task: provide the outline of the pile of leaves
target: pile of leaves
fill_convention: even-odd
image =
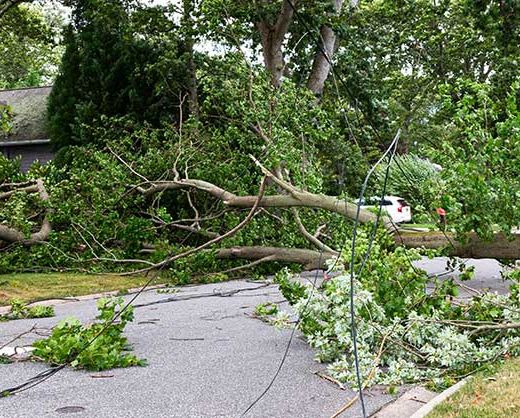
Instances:
[[[63,320],[55,327],[49,337],[32,343],[35,349],[32,354],[37,358],[54,365],[69,364],[73,367],[94,371],[99,371],[119,367],[143,366],[147,363],[129,352],[131,348],[123,334],[126,325],[134,320],[133,308],[129,305],[123,312],[122,307],[124,302],[122,298],[99,299],[97,305],[99,313],[97,322],[87,325],[82,325],[80,321],[74,318]],[[114,320],[119,313],[118,321]]]
[[[11,309],[7,314],[0,315],[0,321],[4,321],[21,319],[53,317],[55,314],[53,306],[35,306],[29,307],[24,303],[20,300],[14,299],[10,301]]]
[[[513,284],[510,294],[480,293],[467,303],[456,299],[458,286],[450,279],[433,283],[434,289],[427,292],[426,287],[431,281],[425,272],[413,266],[412,262],[420,258],[418,251],[402,248],[392,251],[380,240],[374,243],[371,257],[366,263],[363,275],[354,279],[354,302],[360,369],[366,387],[376,383],[392,385],[415,382],[429,381],[439,386],[444,386],[492,362],[520,354],[520,317],[519,280]],[[351,329],[350,302],[351,278],[348,270],[338,267],[335,272],[336,276],[327,281],[318,289],[312,289],[312,284],[300,284],[286,272],[279,273],[277,280],[282,283],[281,290],[300,317],[299,327],[309,343],[316,351],[316,359],[320,362],[327,362],[329,373],[340,381],[356,384]],[[369,242],[367,234],[361,233],[358,239],[354,268],[358,271]],[[341,255],[344,264],[349,265],[350,253],[348,249]],[[292,287],[286,284],[292,280]]]

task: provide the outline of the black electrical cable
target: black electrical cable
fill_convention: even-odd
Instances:
[[[401,130],[399,129],[394,139],[383,155],[371,169],[367,175],[363,184],[357,206],[356,218],[354,224],[352,244],[352,255],[350,272],[351,284],[350,307],[351,305],[351,326],[357,383],[360,401],[364,418],[366,418],[366,410],[364,402],[362,385],[359,367],[359,361],[357,349],[357,339],[355,323],[354,306],[354,297],[353,292],[355,272],[354,273],[355,242],[357,234],[357,227],[359,223],[359,218],[361,202],[367,187],[369,179],[375,169],[392,149],[394,149],[393,154],[395,154],[396,149],[396,145],[400,136]],[[355,99],[346,83],[338,73],[326,51],[322,47],[318,38],[314,37],[317,47],[328,63],[332,72],[339,80],[345,89],[351,100]],[[298,19],[309,33],[313,33],[311,29],[303,19],[291,0],[286,0],[289,5]],[[379,133],[372,122],[362,110],[360,110],[378,139],[381,139]],[[361,270],[369,257],[372,244],[370,244],[360,270]],[[381,211],[382,202],[381,200],[376,223],[378,223]],[[335,261],[333,267],[339,261],[339,256]],[[375,238],[375,233],[373,233],[372,242]],[[386,177],[390,174],[387,169]],[[340,253],[344,250],[344,245]],[[347,202],[345,197],[345,203]]]
[[[357,275],[360,276],[363,269],[365,265],[368,260],[375,238],[379,225],[382,209],[384,198],[386,196],[386,192],[388,183],[390,168],[391,165],[394,160],[394,158],[397,148],[398,141],[396,141],[393,147],[392,152],[390,155],[388,164],[385,171],[385,175],[379,203],[378,207],[378,211],[377,215],[376,220],[372,228],[371,235],[369,239],[369,244],[366,251],[366,254],[358,270]],[[395,225],[392,221],[391,218],[389,218],[392,223],[395,229]]]
[[[367,174],[363,183],[357,204],[356,219],[355,217],[351,248],[351,258],[349,271],[350,275],[350,309],[351,331],[354,358],[358,391],[363,417],[366,418],[367,416],[363,393],[363,383],[361,377],[359,362],[359,358],[357,346],[357,336],[355,316],[354,297],[355,276],[356,276],[354,265],[355,265],[355,247],[357,235],[357,231],[359,224],[359,218],[362,202],[369,180],[375,169],[392,150],[391,160],[395,154],[401,130],[399,129],[394,139],[383,155],[371,169]],[[376,230],[381,213],[382,206],[389,170],[387,170],[385,177],[385,185],[382,198],[379,203],[379,208],[369,245],[366,252],[359,270],[360,275],[363,268],[370,255],[374,239],[375,241]]]
[[[163,264],[157,271],[121,309],[115,313],[111,321],[106,324],[82,349],[76,352],[71,352],[63,364],[50,368],[32,377],[25,382],[17,386],[1,390],[0,393],[0,397],[6,397],[13,394],[22,392],[42,383],[67,366],[97,340],[129,307],[151,284],[158,276],[166,264]]]
[[[292,331],[282,359],[272,379],[264,390],[246,409],[240,417],[244,417],[269,391],[277,378],[285,363],[294,335],[309,304],[317,287],[316,286],[319,271],[317,270],[315,276],[311,293],[304,306]],[[361,376],[359,370],[359,359],[357,349],[357,339],[355,331],[355,321],[353,304],[354,298],[353,287],[354,276],[353,269],[355,253],[355,248],[352,252],[351,270],[351,292],[350,296],[351,310],[351,316],[353,348],[360,399],[364,417],[367,417],[362,390]],[[360,207],[368,182],[376,167],[390,154],[390,164],[395,154],[401,131],[399,129],[394,139],[383,155],[369,171],[366,177],[360,194],[354,227],[353,240],[353,248],[355,245],[355,239],[359,223]],[[385,194],[389,170],[387,166],[384,185],[375,224],[368,248],[364,256],[362,265],[358,273],[361,274],[362,269],[369,258],[375,235],[382,209],[383,198]],[[339,258],[338,257],[328,271],[332,271],[336,265]],[[321,249],[318,264],[321,264],[323,249]],[[343,253],[345,242],[339,254]]]
[[[293,340],[295,333],[310,302],[314,294],[314,291],[318,288],[316,287],[319,271],[317,268],[312,287],[311,292],[305,304],[301,313],[298,317],[297,321],[292,329],[291,334],[285,349],[284,354],[282,358],[276,371],[271,380],[264,390],[244,411],[240,416],[243,417],[266,395],[271,388],[277,378],[283,367],[288,356],[289,350]],[[318,266],[321,265],[323,253],[323,249],[321,249],[318,261]]]

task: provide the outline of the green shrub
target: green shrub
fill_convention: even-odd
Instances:
[[[13,299],[10,303],[11,304],[11,308],[10,312],[4,315],[0,315],[0,321],[34,318],[38,318],[51,317],[55,315],[54,308],[51,306],[37,306],[29,307],[21,301],[17,299]]]
[[[69,363],[73,368],[82,368],[94,371],[99,371],[118,367],[141,366],[146,364],[144,360],[138,358],[134,355],[127,353],[131,349],[123,332],[128,322],[133,321],[133,309],[130,305],[125,311],[121,311],[124,301],[121,297],[108,299],[100,299],[97,304],[99,314],[97,318],[99,321],[89,325],[82,325],[80,321],[74,318],[61,321],[53,330],[50,337],[32,343],[35,348],[33,355],[46,362],[57,365]],[[121,313],[117,322],[113,321],[118,312]]]
[[[429,161],[412,154],[395,156],[390,169],[387,184],[387,195],[396,195],[405,198],[415,208],[414,212],[421,211],[430,211],[435,208],[434,203],[438,198],[443,188],[443,183],[438,169]],[[376,169],[374,175],[377,188],[380,190],[383,186],[387,168],[387,164],[381,164]]]

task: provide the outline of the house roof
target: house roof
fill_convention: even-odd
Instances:
[[[49,86],[45,87],[41,87],[5,90],[0,90],[0,103],[10,105],[13,115],[13,126],[11,130],[8,134],[4,134],[0,133],[0,146],[48,142],[48,135],[45,130],[46,122],[47,100],[51,91],[52,87]]]

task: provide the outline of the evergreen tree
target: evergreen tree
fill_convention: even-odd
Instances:
[[[56,149],[71,145],[79,145],[98,141],[89,128],[98,125],[102,116],[124,116],[135,122],[144,122],[157,127],[163,122],[175,122],[185,77],[182,44],[178,37],[175,25],[155,9],[139,9],[126,0],[76,0],[74,8],[73,19],[65,38],[66,50],[58,77],[49,101],[49,131],[51,139]],[[174,64],[169,67],[161,64],[162,57],[173,57]],[[164,83],[169,83],[165,89]]]
[[[54,85],[49,98],[48,107],[48,130],[55,148],[59,149],[73,142],[73,128],[75,120],[76,108],[76,104],[78,100],[76,85],[77,79],[80,71],[79,66],[79,53],[76,41],[76,36],[73,32],[72,27],[68,27],[64,35],[64,41],[66,45],[66,49],[63,56],[59,74],[55,81]]]

